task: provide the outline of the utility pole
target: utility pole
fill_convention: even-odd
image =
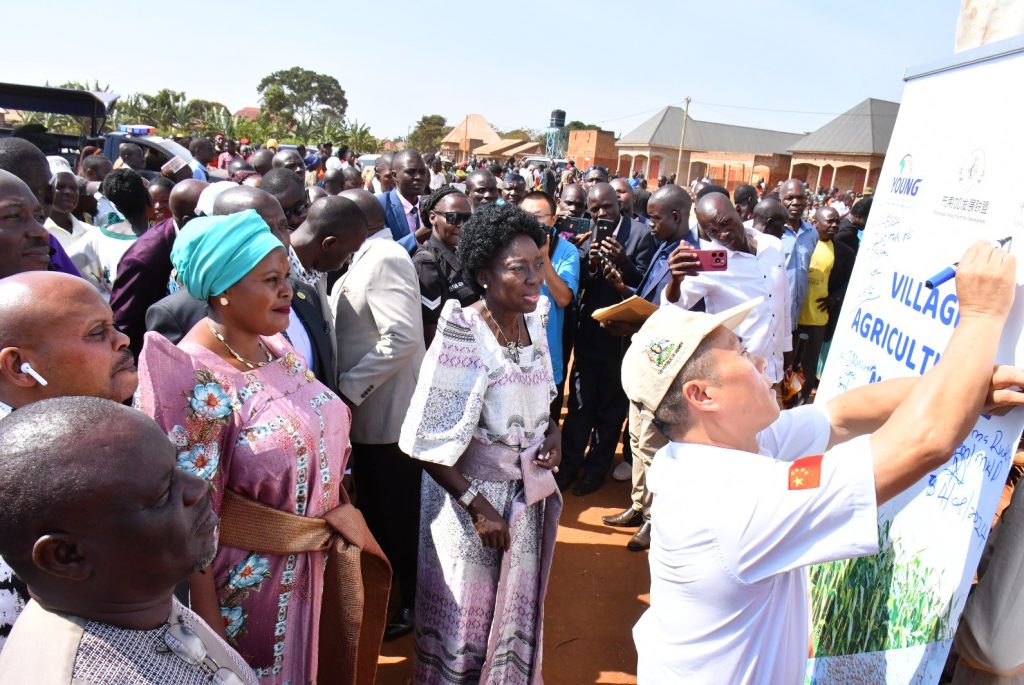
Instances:
[[[680,138],[677,161],[677,166],[676,175],[677,183],[682,180],[681,173],[681,167],[683,156],[684,141],[688,118],[688,110],[691,99],[688,95],[684,100],[684,114]],[[685,180],[679,184],[686,188],[689,184],[689,163]]]

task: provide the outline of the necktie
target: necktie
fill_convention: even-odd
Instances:
[[[417,231],[420,225],[418,206],[414,204],[410,211],[412,216],[411,231],[413,234]]]
[[[653,259],[639,286],[636,291],[639,295],[643,296],[653,273],[660,272],[660,263],[668,258],[669,250],[669,243],[665,243],[660,246]]]

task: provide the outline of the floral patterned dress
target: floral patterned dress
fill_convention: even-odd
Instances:
[[[246,373],[235,369],[210,350],[184,341],[178,348],[156,333],[147,333],[139,365],[140,383],[135,406],[150,416],[165,430],[178,451],[178,466],[211,482],[214,488],[214,507],[219,513],[225,488],[276,509],[303,516],[319,517],[339,504],[339,488],[349,449],[350,412],[340,399],[320,383],[281,336],[263,340],[278,358],[264,367]],[[212,567],[216,588],[229,640],[265,683],[300,685],[316,681],[319,621],[326,555],[316,552],[279,556],[220,546]]]

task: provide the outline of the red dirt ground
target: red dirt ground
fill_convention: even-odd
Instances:
[[[614,529],[601,524],[601,516],[621,511],[629,502],[630,482],[618,483],[610,478],[600,490],[583,498],[566,492],[546,604],[543,672],[545,681],[554,685],[613,684],[636,684],[636,655],[630,631],[648,605],[649,575],[646,552],[629,552],[625,545],[636,529]],[[410,685],[412,681],[413,636],[409,635],[397,641],[384,643],[378,669],[377,685]]]

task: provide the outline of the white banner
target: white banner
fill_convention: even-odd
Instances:
[[[924,282],[954,262],[973,241],[1013,237],[1012,252],[1024,263],[1024,189],[1021,184],[1024,137],[1020,132],[1024,101],[1019,84],[1024,83],[1024,52],[908,81],[852,277],[816,400],[825,401],[851,388],[888,378],[922,374],[936,364],[960,315],[953,280],[929,290]],[[1024,415],[1015,411],[1006,417],[983,417],[949,462],[879,510],[880,555],[813,567],[814,655],[806,670],[808,683],[937,683],[1020,437]],[[1014,311],[1004,332],[998,360],[1002,363],[1024,363],[1019,341],[1024,309],[1020,270]],[[836,452],[868,450],[866,437],[838,448]]]

